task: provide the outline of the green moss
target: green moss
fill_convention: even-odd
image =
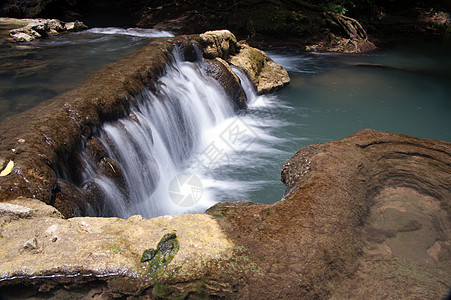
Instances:
[[[168,298],[170,293],[168,283],[164,280],[160,280],[166,268],[175,256],[179,249],[179,244],[177,237],[175,233],[168,233],[163,236],[160,241],[157,245],[156,249],[148,249],[143,252],[140,262],[143,263],[148,263],[147,276],[151,277],[154,281],[154,285],[152,291],[153,295],[158,298]],[[180,268],[176,268],[173,273],[178,272]],[[170,274],[171,276],[174,274]]]
[[[120,254],[122,253],[121,249],[108,243],[106,245],[111,252],[116,254]]]
[[[253,73],[257,75],[260,74],[261,71],[264,65],[265,60],[263,54],[259,51],[253,48],[250,48],[249,51],[250,56],[252,63]]]
[[[159,276],[163,273],[167,266],[173,259],[175,255],[179,249],[179,243],[175,233],[169,233],[164,235],[158,244],[156,249],[148,249],[143,252],[141,259],[141,263],[149,263],[147,274],[154,279],[157,280]]]

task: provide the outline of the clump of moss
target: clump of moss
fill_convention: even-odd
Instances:
[[[158,244],[156,249],[148,249],[143,252],[141,259],[141,263],[149,262],[149,265],[147,274],[153,278],[153,279],[157,279],[158,276],[163,273],[166,267],[173,259],[175,255],[179,249],[179,243],[175,233],[169,233],[164,235]]]

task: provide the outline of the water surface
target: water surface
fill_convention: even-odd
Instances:
[[[294,49],[282,48],[266,50],[271,57],[288,70],[292,81],[287,87],[275,93],[267,103],[259,108],[251,106],[245,118],[258,118],[267,134],[275,139],[260,140],[269,150],[243,157],[248,163],[242,167],[228,169],[227,173],[242,184],[237,186],[249,190],[237,198],[232,191],[231,196],[224,192],[223,200],[244,200],[256,202],[273,203],[281,198],[285,188],[280,181],[280,170],[285,161],[299,149],[307,145],[346,138],[359,130],[367,128],[433,139],[451,141],[451,43],[421,43],[414,41],[402,43],[390,49],[380,50],[373,53],[356,55],[333,53],[305,53]]]
[[[173,36],[168,32],[136,28],[126,29],[107,27],[109,28],[94,28],[83,32],[63,34],[33,41],[28,43],[21,43],[17,44],[7,43],[0,44],[0,121],[10,115],[22,112],[35,106],[42,102],[74,87],[105,65],[132,54],[148,42],[149,37]]]
[[[392,48],[364,55],[305,53],[295,49],[281,48],[266,50],[271,57],[288,70],[292,81],[287,87],[271,95],[259,96],[253,95],[248,86],[249,108],[219,122],[214,122],[214,126],[205,126],[200,143],[194,147],[190,156],[174,170],[183,173],[195,174],[201,181],[206,203],[210,205],[219,201],[250,201],[264,203],[273,203],[281,199],[285,187],[280,181],[280,170],[285,161],[299,149],[307,145],[345,138],[361,129],[369,128],[427,138],[451,141],[451,46],[445,43],[415,43],[403,43]],[[161,33],[132,29],[98,28],[81,33],[64,35],[22,44],[11,49],[4,47],[0,48],[0,120],[11,114],[23,111],[75,86],[104,65],[133,53],[146,43],[148,36],[155,36]],[[202,212],[207,206],[201,205],[199,209],[161,210],[162,214],[171,213]],[[227,143],[227,138],[232,139],[234,132],[244,132],[242,141],[234,145]],[[212,158],[212,154],[217,155],[206,166],[205,158]],[[158,193],[165,193],[167,187],[160,187]],[[164,178],[169,183],[175,174],[171,173],[170,178]],[[152,212],[146,211],[146,216],[155,216]]]

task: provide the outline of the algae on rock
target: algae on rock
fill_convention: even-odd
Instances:
[[[166,233],[162,238],[155,249],[149,249],[144,251],[141,259],[141,263],[149,262],[148,271],[148,275],[157,280],[157,276],[163,272],[164,272],[165,268],[173,259],[175,255],[179,249],[179,243],[177,237],[175,233]]]

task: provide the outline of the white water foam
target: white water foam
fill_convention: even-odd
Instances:
[[[141,28],[126,28],[126,29],[114,27],[104,27],[102,28],[95,28],[89,29],[83,32],[99,34],[116,35],[124,35],[140,37],[175,37],[171,32],[153,29]]]
[[[169,214],[201,213],[220,200],[241,200],[246,194],[259,188],[265,182],[251,179],[244,180],[223,175],[233,169],[254,168],[253,164],[264,166],[265,162],[261,155],[274,155],[281,151],[270,146],[279,143],[283,140],[270,134],[271,129],[280,125],[274,120],[272,125],[262,121],[258,114],[236,113],[223,88],[213,79],[205,74],[203,67],[205,63],[199,55],[199,62],[184,62],[181,52],[176,50],[171,64],[167,66],[165,75],[160,78],[156,92],[146,89],[138,96],[138,105],[131,109],[131,117],[122,119],[114,123],[104,125],[98,137],[107,150],[110,157],[119,164],[124,175],[129,195],[125,195],[115,183],[97,170],[93,159],[85,156],[84,187],[95,186],[102,191],[105,207],[91,207],[90,215],[112,215],[125,218],[135,214],[140,214],[147,218]],[[191,174],[200,180],[203,189],[197,202],[189,206],[178,205],[171,196],[186,190],[186,186],[180,186],[180,190],[173,191],[175,177],[180,185],[179,179],[192,178]],[[240,79],[249,100],[249,111],[263,108],[267,109],[279,105],[273,96],[257,96],[255,89],[245,74],[240,69],[234,69]],[[198,184],[190,188],[199,190]]]

